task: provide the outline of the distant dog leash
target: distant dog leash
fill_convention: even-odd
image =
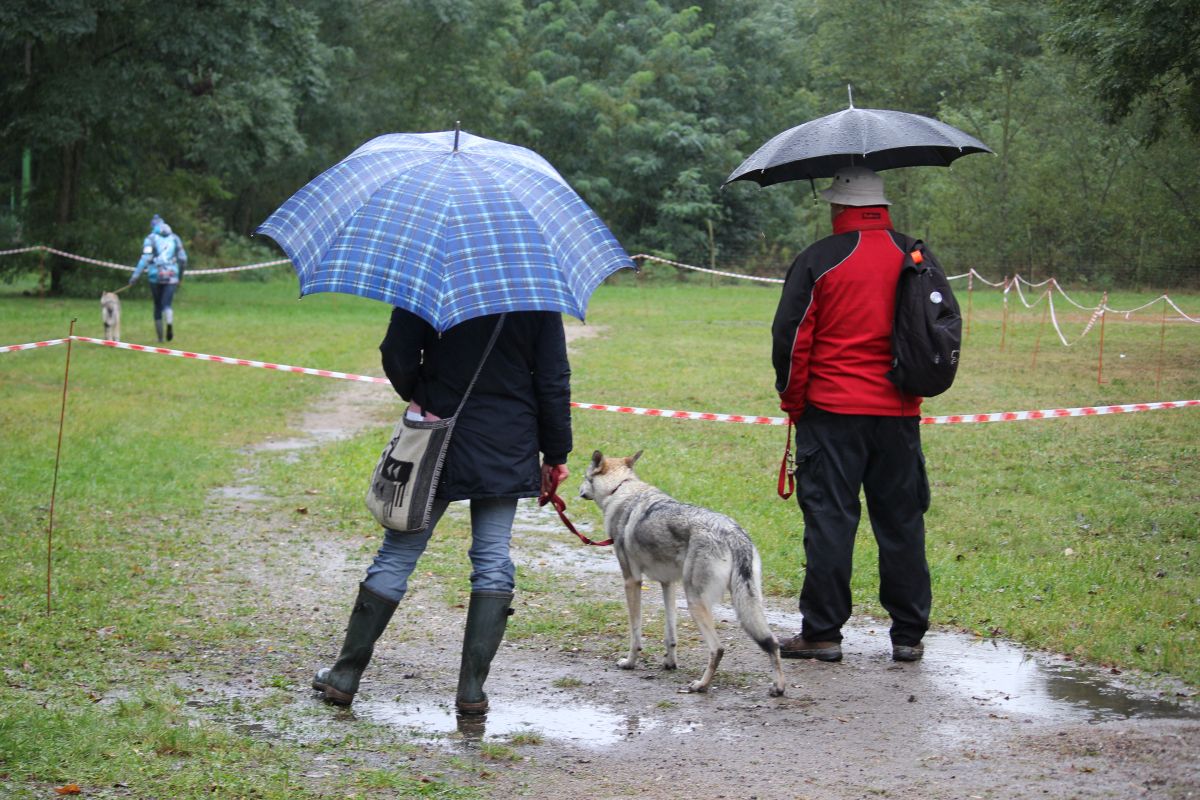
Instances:
[[[556,492],[558,483],[555,482],[549,485],[543,485],[543,490],[538,500],[539,508],[549,503],[553,505],[564,525],[586,545],[599,546],[609,546],[613,544],[613,540],[609,539],[599,542],[593,541],[579,532],[565,514],[566,503]]]

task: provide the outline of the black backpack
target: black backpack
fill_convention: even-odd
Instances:
[[[959,307],[944,272],[933,255],[920,240],[906,239],[905,257],[897,284],[895,312],[892,336],[893,364],[886,377],[904,393],[924,397],[936,396],[951,387],[958,367],[962,336],[962,320]]]

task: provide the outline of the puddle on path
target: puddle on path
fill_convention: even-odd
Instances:
[[[214,500],[223,500],[253,502],[261,502],[270,499],[261,486],[249,485],[234,485],[215,488],[210,494],[210,498]]]
[[[1123,719],[1200,719],[1200,709],[1192,702],[1183,703],[1122,683],[1119,679],[1096,668],[1083,666],[1059,657],[1029,651],[1004,641],[978,639],[959,634],[931,633],[927,635],[926,666],[936,666],[938,683],[952,688],[974,701],[994,704],[998,711],[1012,715],[1068,718],[1093,722]]]
[[[356,716],[373,722],[407,729],[419,738],[435,741],[447,741],[446,737],[457,735],[469,740],[503,740],[524,734],[534,735],[588,747],[602,747],[612,745],[638,733],[658,727],[656,722],[636,715],[623,715],[605,707],[576,703],[559,707],[537,704],[513,702],[497,703],[495,708],[483,718],[458,717],[449,706],[418,706],[392,701],[365,700],[356,702],[354,707]]]
[[[346,438],[344,429],[305,429],[304,437],[297,437],[281,439],[269,439],[255,444],[245,449],[246,453],[291,451],[306,449],[333,442]]]

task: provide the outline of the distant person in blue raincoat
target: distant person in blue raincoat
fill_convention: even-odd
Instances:
[[[165,337],[168,341],[173,339],[173,299],[189,260],[181,240],[158,214],[151,218],[151,231],[144,240],[140,259],[128,284],[133,285],[145,269],[150,284],[154,303],[154,319],[158,342],[164,341],[164,320],[165,324]]]

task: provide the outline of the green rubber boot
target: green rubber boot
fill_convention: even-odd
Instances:
[[[471,593],[465,630],[458,686],[456,696],[456,708],[462,714],[485,714],[488,709],[488,700],[483,688],[493,659],[503,638],[508,618],[513,612],[511,605],[514,596],[512,592],[481,591]]]
[[[384,631],[399,603],[381,597],[360,583],[357,597],[348,625],[340,655],[332,668],[323,668],[315,674],[311,688],[321,693],[324,700],[337,705],[350,705],[358,689],[361,676],[372,656],[375,643]]]

